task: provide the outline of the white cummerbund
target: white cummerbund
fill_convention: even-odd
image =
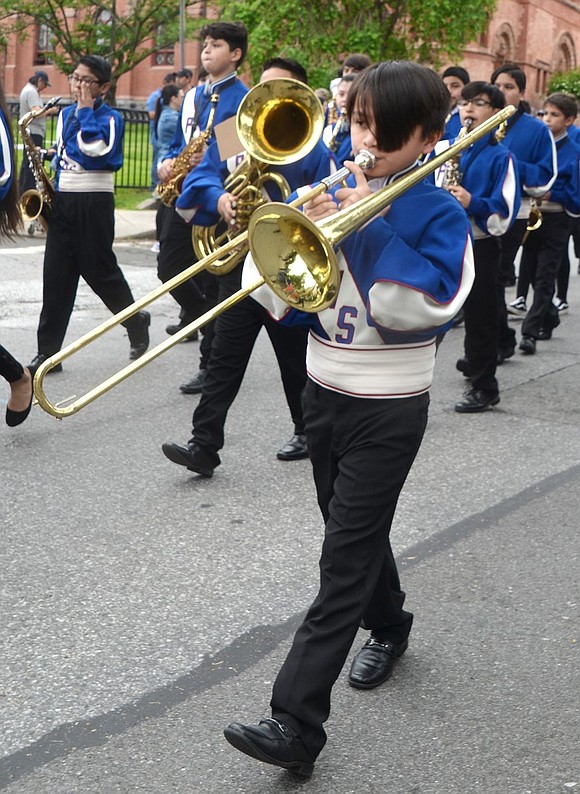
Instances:
[[[59,177],[58,188],[58,192],[114,192],[114,173],[106,171],[83,171],[79,172],[71,171],[61,171]]]
[[[426,392],[431,387],[436,348],[434,339],[412,344],[398,344],[375,346],[337,345],[316,335],[311,331],[309,335],[306,361],[308,376],[322,387],[354,397],[378,399],[401,398]]]

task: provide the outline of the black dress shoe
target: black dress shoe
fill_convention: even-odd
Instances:
[[[38,353],[33,359],[28,366],[28,370],[29,369],[33,378],[37,370],[50,356],[44,354]],[[59,373],[63,371],[62,363],[59,363],[46,374]]]
[[[496,405],[500,402],[500,398],[498,394],[494,394],[480,390],[470,389],[465,392],[463,399],[455,404],[455,412],[466,413],[482,412],[486,410],[490,407]]]
[[[183,383],[179,386],[180,391],[185,394],[198,394],[202,392],[204,382],[208,371],[204,369],[200,369],[193,377],[191,380]]]
[[[260,761],[293,771],[302,776],[306,777],[311,775],[314,767],[314,762],[308,753],[301,738],[287,725],[272,718],[263,720],[257,725],[246,725],[239,723],[231,723],[224,731],[224,736],[231,745],[242,752]]]
[[[461,357],[463,358],[458,359],[456,363],[456,369],[460,372],[467,378],[471,377],[471,371],[469,362],[466,357]]]
[[[503,365],[504,361],[514,356],[515,352],[515,346],[510,348],[503,348],[498,350],[497,359],[497,365]]]
[[[537,339],[542,341],[546,341],[551,339],[552,337],[552,330],[550,329],[540,329]]]
[[[348,678],[349,683],[353,688],[370,689],[383,683],[391,677],[394,661],[404,653],[408,646],[406,639],[402,644],[396,645],[390,641],[380,642],[372,636],[354,658]]]
[[[130,342],[130,352],[129,356],[130,360],[135,360],[142,356],[147,350],[149,346],[149,327],[151,319],[149,311],[140,311],[136,316],[135,321],[131,323],[131,326],[127,328]]]
[[[181,318],[177,324],[170,324],[166,326],[166,333],[169,335],[173,335],[184,329],[188,325],[196,318]],[[198,331],[194,331],[181,340],[184,342],[197,341],[198,339]]]
[[[519,348],[524,354],[531,355],[536,353],[536,341],[534,337],[528,336],[523,336],[519,344]]]
[[[11,427],[16,427],[25,421],[30,412],[34,395],[32,387],[32,380],[31,383],[31,390],[30,399],[28,405],[24,410],[16,411],[7,407],[6,410],[5,420],[7,425]]]
[[[169,442],[162,445],[162,451],[169,460],[179,465],[186,466],[189,470],[197,473],[209,478],[213,477],[213,471],[221,462],[219,455],[206,447],[202,447],[194,442],[190,442],[185,446],[181,446],[177,444]]]
[[[278,450],[277,457],[280,460],[284,460],[289,461],[303,459],[308,457],[308,451],[306,443],[306,436],[295,434],[283,447]]]

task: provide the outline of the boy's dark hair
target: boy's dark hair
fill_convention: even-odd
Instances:
[[[112,70],[110,63],[103,57],[96,55],[85,55],[80,58],[77,65],[81,64],[90,69],[94,76],[98,79],[101,84],[111,82]]]
[[[367,123],[374,117],[374,132],[379,150],[390,152],[400,149],[410,138],[416,129],[420,128],[424,136],[443,132],[449,105],[449,93],[441,78],[431,69],[411,61],[386,61],[375,64],[358,74],[348,96],[346,106],[347,115],[350,120],[355,109]]]
[[[274,57],[265,61],[262,67],[262,71],[272,68],[277,68],[289,71],[295,79],[307,84],[308,84],[308,78],[306,70],[301,64],[292,58],[280,57]]]
[[[242,54],[236,65],[236,69],[241,65],[246,55],[248,46],[248,32],[246,26],[241,22],[236,22],[232,23],[226,22],[216,22],[203,26],[200,32],[200,39],[203,41],[206,37],[210,37],[214,39],[222,39],[227,42],[231,51],[240,48]]]
[[[163,79],[163,83],[164,85],[175,84],[176,77],[176,73],[175,72],[171,72],[171,73],[166,74]]]
[[[578,102],[574,96],[568,93],[562,92],[556,92],[549,95],[544,101],[544,107],[548,104],[553,105],[561,111],[566,118],[570,118],[571,117],[575,119],[578,114],[579,108]]]
[[[358,75],[354,73],[350,73],[346,75],[342,75],[340,78],[340,82],[344,81],[345,82],[353,82],[357,76]]]
[[[183,68],[176,73],[176,77],[181,78],[185,78],[191,80],[193,77],[193,71],[187,68]]]
[[[511,63],[505,63],[496,69],[492,74],[490,80],[491,83],[495,83],[498,76],[504,73],[510,75],[522,93],[526,90],[526,76],[522,69],[518,65]]]
[[[18,203],[18,184],[13,173],[11,184],[5,196],[0,202],[0,238],[5,237],[11,239],[13,234],[17,233],[21,227],[22,223],[22,218]],[[0,84],[0,110],[5,120],[12,162],[14,165],[14,150],[11,126],[11,119],[1,81]]]
[[[368,55],[361,53],[352,53],[346,57],[342,64],[342,69],[346,66],[354,69],[358,71],[362,71],[373,63]]]
[[[444,70],[441,76],[442,79],[446,77],[456,77],[463,82],[465,86],[470,82],[470,78],[469,74],[466,69],[460,66],[450,66]]]
[[[461,95],[463,99],[468,100],[474,99],[482,94],[486,95],[494,109],[502,109],[505,105],[505,97],[500,89],[490,83],[483,81],[472,81],[463,88]]]

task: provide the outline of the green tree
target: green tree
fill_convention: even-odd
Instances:
[[[44,26],[50,31],[54,48],[53,61],[62,70],[67,72],[80,56],[89,53],[103,56],[112,64],[113,80],[110,99],[114,102],[117,79],[158,50],[171,46],[177,41],[179,34],[179,0],[134,0],[123,5],[123,12],[118,7],[117,0],[75,0],[74,4],[63,3],[58,0],[0,0],[0,45],[5,42],[9,34],[16,34],[21,40],[29,36],[34,25]],[[196,18],[196,3],[188,4],[187,25],[187,35],[191,37],[202,22]]]
[[[308,67],[312,84],[327,85],[330,78],[335,76],[339,58],[351,52],[364,52],[374,60],[396,58],[420,61],[437,67],[444,62],[458,58],[466,43],[477,38],[485,29],[496,6],[496,0],[411,0],[340,0],[318,0],[314,3],[308,0],[224,0],[218,4],[220,18],[244,21],[250,32],[249,64],[254,78],[258,76],[263,62],[266,58],[281,54],[295,58]]]
[[[577,98],[580,99],[580,70],[573,70],[566,73],[556,73],[549,82],[548,93],[559,92],[566,92],[572,94]]]

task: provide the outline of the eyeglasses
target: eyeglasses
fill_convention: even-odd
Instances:
[[[468,104],[472,104],[478,107],[491,106],[492,103],[488,101],[481,98],[469,99],[471,100],[462,99],[458,100],[457,105],[460,107],[464,107],[468,105]]]
[[[94,84],[100,84],[101,81],[87,77],[83,77],[73,73],[67,77],[69,83],[77,83],[90,86]]]

